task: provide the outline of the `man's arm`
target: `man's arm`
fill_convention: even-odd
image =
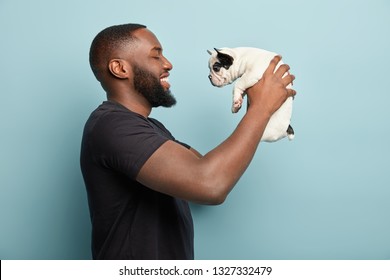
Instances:
[[[260,81],[248,90],[247,94],[251,105],[235,130],[225,141],[202,157],[196,150],[189,150],[173,141],[167,141],[148,159],[141,169],[137,177],[139,182],[152,189],[176,197],[203,204],[221,204],[247,168],[254,155],[270,117],[283,103],[290,96],[295,95],[295,90],[285,88],[294,80],[294,76],[288,74],[283,78],[284,74],[288,73],[289,68],[286,64],[281,66],[275,71],[277,63],[282,59],[278,56],[273,59]]]
[[[191,147],[190,150],[191,151],[199,158],[202,158],[204,156],[198,152],[198,151]]]

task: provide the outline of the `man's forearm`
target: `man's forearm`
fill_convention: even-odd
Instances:
[[[250,163],[255,153],[264,131],[269,120],[270,116],[265,113],[260,112],[254,108],[250,108],[230,137],[227,138],[224,142],[208,153],[202,158],[205,162],[210,180],[212,180],[211,187],[216,188],[221,200],[223,201],[242,175]]]

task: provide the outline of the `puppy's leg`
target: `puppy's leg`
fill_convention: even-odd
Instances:
[[[232,109],[232,113],[237,113],[240,109],[242,107],[243,97],[243,90],[242,90],[236,86],[235,86],[233,90],[233,100]]]
[[[244,98],[246,89],[247,89],[255,84],[258,80],[256,77],[252,77],[244,74],[241,78],[238,79],[234,86],[233,95],[233,101],[232,112],[234,113],[238,112],[241,107],[242,107],[243,99]]]

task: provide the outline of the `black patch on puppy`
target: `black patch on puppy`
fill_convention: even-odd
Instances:
[[[219,72],[221,67],[223,67],[223,65],[219,62],[215,62],[213,66],[213,71],[215,72]]]
[[[229,69],[232,64],[233,64],[234,58],[231,56],[227,54],[221,53],[218,49],[214,48],[216,50],[217,54],[217,58],[220,62],[221,66],[225,68],[225,69]]]
[[[287,134],[290,135],[294,135],[294,131],[292,127],[291,126],[290,124],[289,127],[287,129]]]

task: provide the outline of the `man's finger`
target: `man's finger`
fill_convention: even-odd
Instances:
[[[293,89],[287,89],[287,93],[288,97],[295,97],[296,93],[297,92]]]
[[[286,86],[290,84],[292,84],[295,79],[295,76],[289,73],[284,77],[282,79],[284,86]]]
[[[275,75],[278,77],[283,77],[290,69],[289,65],[285,64],[283,64],[276,70]]]
[[[281,60],[283,58],[279,55],[276,55],[270,62],[270,63],[264,74],[271,75],[269,74],[273,74],[276,68],[276,67]]]

